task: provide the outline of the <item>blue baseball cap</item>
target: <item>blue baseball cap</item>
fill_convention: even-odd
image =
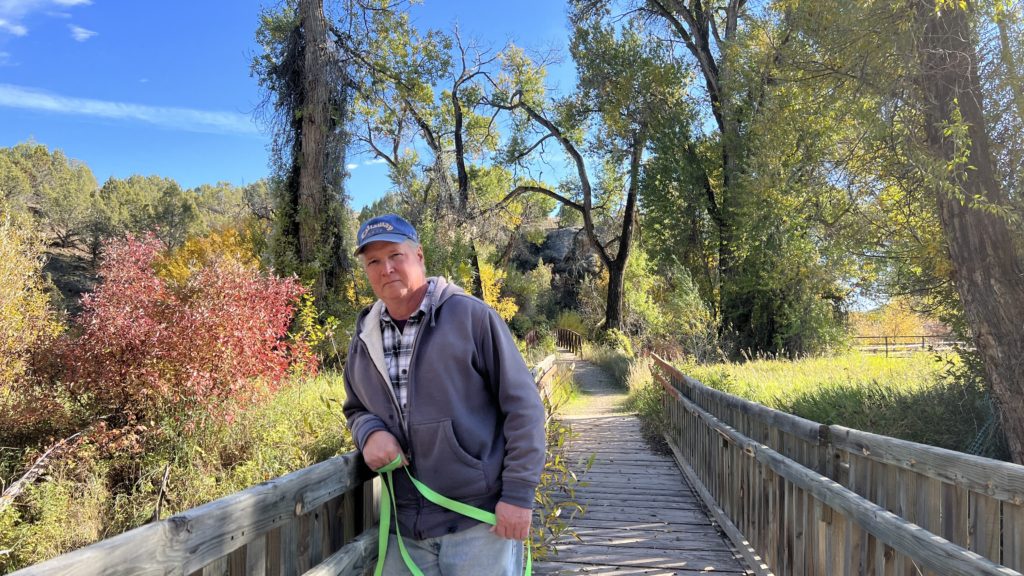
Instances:
[[[356,256],[370,243],[379,241],[399,243],[409,240],[419,244],[418,234],[410,223],[396,214],[387,214],[369,219],[362,223],[357,234],[357,246],[355,252]]]

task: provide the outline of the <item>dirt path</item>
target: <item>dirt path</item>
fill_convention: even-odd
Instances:
[[[576,398],[561,409],[560,414],[563,418],[570,419],[626,414],[631,413],[624,407],[628,392],[620,385],[616,384],[611,376],[599,367],[589,362],[580,360],[571,353],[563,352],[558,359],[558,363],[574,365],[574,382],[579,389],[579,393]]]

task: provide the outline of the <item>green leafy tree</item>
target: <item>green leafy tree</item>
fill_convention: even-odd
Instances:
[[[95,262],[98,258],[102,244],[109,239],[121,238],[128,234],[138,235],[150,231],[171,248],[181,246],[189,236],[202,231],[203,224],[196,194],[182,189],[173,179],[157,176],[146,176],[134,175],[124,179],[110,177],[94,196],[94,217],[90,229],[88,248]]]
[[[93,216],[92,196],[97,186],[95,179],[88,167],[82,163],[68,158],[59,150],[50,151],[45,145],[27,142],[5,150],[0,155],[7,158],[0,165],[0,184],[3,188],[3,195],[11,207],[19,206],[32,212],[41,229],[46,233],[49,242],[64,247],[71,247],[84,238]]]
[[[586,235],[609,275],[604,320],[605,329],[621,329],[623,322],[623,283],[635,233],[639,194],[645,163],[644,154],[650,144],[653,127],[663,122],[663,114],[685,112],[686,73],[664,45],[645,43],[637,30],[643,28],[643,22],[633,19],[617,24],[611,17],[575,3],[571,18],[573,25],[572,53],[580,77],[575,95],[559,100],[546,99],[540,81],[542,74],[521,52],[509,51],[505,54],[505,76],[496,87],[494,105],[515,113],[520,130],[520,150],[512,154],[521,162],[544,141],[551,138],[561,147],[574,169],[575,182],[566,188],[574,193],[568,196],[548,187],[530,183],[518,185],[506,198],[526,193],[543,194],[580,213]],[[594,154],[588,163],[585,151]],[[591,165],[600,166],[596,175]]]

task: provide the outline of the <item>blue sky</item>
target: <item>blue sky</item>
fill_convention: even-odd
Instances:
[[[154,174],[173,178],[186,188],[224,180],[241,186],[268,175],[268,136],[254,120],[253,112],[261,100],[260,88],[248,72],[252,57],[259,50],[253,39],[260,8],[275,3],[238,0],[159,2],[139,0],[0,0],[0,148],[31,139],[87,163],[100,183],[110,177]],[[426,0],[412,10],[418,26],[449,28],[457,22],[464,36],[477,38],[500,49],[508,40],[526,48],[567,47],[565,4],[556,0],[487,2],[467,0]],[[363,158],[350,158],[350,178],[346,185],[356,208],[382,194],[388,187],[385,167]]]

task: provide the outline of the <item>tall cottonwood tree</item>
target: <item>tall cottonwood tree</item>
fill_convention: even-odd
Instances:
[[[274,129],[273,151],[276,165],[277,204],[275,229],[272,243],[273,263],[280,272],[297,274],[312,285],[314,295],[322,301],[335,292],[350,268],[346,234],[347,199],[343,187],[345,154],[348,141],[345,123],[348,114],[350,82],[346,55],[329,38],[322,0],[297,0],[286,5],[278,12],[263,12],[257,38],[265,52],[254,60],[253,69],[272,104],[271,123]],[[357,15],[358,5],[345,6],[347,16]]]
[[[873,118],[861,118],[867,129],[852,178],[863,178],[876,187],[874,195],[855,209],[880,229],[874,255],[888,263],[887,290],[900,290],[941,306],[955,318],[962,309],[963,326],[974,341],[1015,462],[1024,462],[1024,415],[1022,408],[1024,373],[1024,280],[1020,251],[1020,220],[1010,201],[1016,170],[1012,151],[1021,135],[1013,123],[1003,123],[998,130],[1006,132],[1001,143],[993,140],[993,124],[1015,114],[1012,88],[1007,96],[982,87],[1014,82],[999,48],[987,59],[979,50],[979,30],[996,11],[991,4],[966,4],[941,0],[861,4],[834,2],[808,4],[788,3],[800,12],[799,36],[809,36],[819,53],[809,69],[824,83],[838,78],[854,82],[861,90],[842,106],[872,111]],[[989,109],[991,103],[1003,104],[999,113]],[[1003,78],[981,78],[996,71]]]
[[[1024,464],[1024,272],[1005,213],[999,209],[1007,201],[996,172],[989,141],[983,95],[978,74],[980,60],[974,42],[977,36],[972,24],[973,10],[956,2],[941,0],[914,0],[921,103],[927,144],[943,173],[932,184],[936,186],[940,220],[953,266],[955,282],[974,341],[984,362],[986,376],[1001,417],[1013,461]]]
[[[712,235],[710,246],[701,239],[699,249],[713,248],[708,257],[693,257],[705,270],[692,270],[696,278],[706,277],[711,289],[705,290],[723,330],[732,336],[737,347],[775,350],[801,348],[791,334],[792,312],[776,304],[782,295],[791,300],[834,299],[831,289],[815,295],[816,286],[801,287],[799,293],[770,286],[762,278],[773,273],[764,267],[757,249],[764,243],[749,231],[751,219],[759,221],[762,215],[753,210],[761,201],[756,176],[752,177],[751,157],[756,151],[748,136],[773,119],[765,114],[777,80],[777,71],[790,40],[789,25],[784,12],[772,11],[770,3],[749,3],[744,0],[575,0],[576,10],[625,14],[631,12],[647,19],[655,33],[648,35],[648,41],[678,46],[674,56],[694,68],[701,88],[691,91],[703,116],[694,135],[672,144],[680,150],[662,150],[687,164],[688,178],[700,193],[700,210],[707,220],[698,227]]]

